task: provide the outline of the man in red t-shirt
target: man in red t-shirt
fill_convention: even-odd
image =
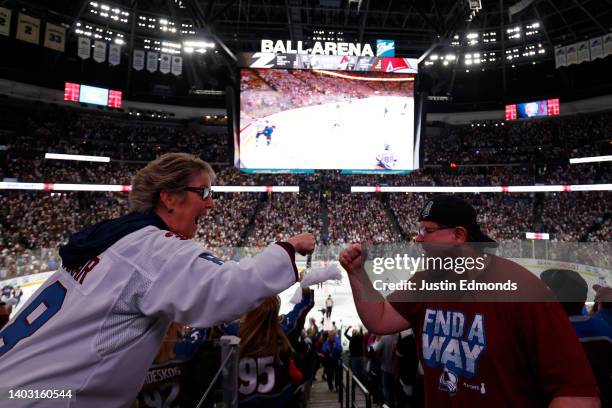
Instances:
[[[494,241],[482,232],[476,221],[476,212],[470,204],[454,196],[437,196],[427,202],[420,214],[418,242],[422,243],[425,250],[438,251],[436,243],[447,244],[450,251],[459,251],[461,255],[484,259],[483,268],[460,275],[452,272],[441,275],[439,270],[416,273],[410,281],[421,287],[423,281],[454,282],[467,278],[488,283],[515,282],[518,290],[488,293],[489,297],[482,297],[472,291],[444,293],[434,292],[429,296],[415,290],[395,291],[386,300],[374,288],[364,270],[365,255],[360,244],[349,245],[340,256],[340,262],[348,273],[357,310],[365,326],[373,332],[381,334],[395,333],[412,326],[415,335],[419,356],[425,372],[425,398],[427,407],[491,407],[500,406],[535,407],[599,407],[599,391],[586,357],[564,312],[551,293],[537,277],[519,265],[503,258],[482,254],[473,242],[494,245]]]

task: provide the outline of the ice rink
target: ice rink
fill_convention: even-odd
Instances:
[[[349,281],[346,272],[342,269],[342,281],[330,281],[326,282],[320,287],[315,286],[311,287],[315,292],[315,305],[306,318],[305,328],[310,327],[310,318],[314,318],[319,328],[326,330],[332,329],[332,323],[335,322],[338,329],[344,331],[349,325],[357,329],[361,324],[354,303]],[[297,284],[280,294],[281,300],[281,314],[288,313],[295,305],[289,302],[299,285]],[[334,302],[331,319],[324,319],[324,315],[321,311],[325,309],[325,302],[329,294]],[[343,347],[348,347],[348,341],[342,334],[342,341]]]
[[[376,156],[384,151],[385,144],[390,145],[389,150],[397,159],[393,169],[406,170],[412,167],[414,128],[414,98],[408,97],[377,96],[338,103],[331,103],[283,111],[249,123],[241,123],[240,146],[240,156],[243,168],[260,169],[349,169],[357,170],[377,169]],[[255,137],[258,131],[267,126],[274,126],[270,145],[268,145],[265,136]]]

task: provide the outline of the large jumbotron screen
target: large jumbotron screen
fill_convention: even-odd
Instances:
[[[414,127],[414,74],[391,74],[376,72],[362,72],[244,68],[241,72],[240,103],[240,127],[237,165],[242,169],[294,170],[333,169],[356,170],[411,170],[415,168],[414,151],[415,134]]]

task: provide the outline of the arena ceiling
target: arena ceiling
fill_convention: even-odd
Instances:
[[[258,51],[261,38],[304,40],[312,39],[313,31],[342,32],[345,41],[370,41],[379,38],[395,39],[398,54],[405,56],[418,56],[433,44],[451,40],[454,34],[470,30],[482,31],[497,30],[523,22],[538,21],[542,23],[542,36],[547,43],[556,45],[590,38],[608,33],[612,28],[612,0],[481,0],[482,9],[468,22],[469,11],[468,0],[239,0],[114,0],[106,3],[119,5],[126,10],[163,15],[178,21],[192,21],[196,27],[207,29],[214,33],[234,51]],[[69,16],[86,16],[88,1],[63,1],[54,1],[54,10]],[[40,0],[32,2],[46,7],[48,2]],[[513,7],[518,8],[516,12],[511,11]],[[12,2],[4,0],[0,4]]]
[[[220,36],[243,50],[258,50],[261,35],[282,39],[308,40],[316,29],[342,33],[346,41],[371,41],[378,38],[395,39],[398,55],[418,56],[433,44],[450,42],[454,34],[472,30],[486,31],[501,30],[506,26],[522,22],[541,21],[543,38],[548,44],[562,44],[608,33],[612,27],[612,0],[547,0],[523,1],[528,5],[521,11],[511,15],[510,9],[518,0],[482,0],[482,8],[472,20],[468,21],[469,9],[467,0],[361,0],[357,1],[335,0],[253,0],[229,1],[199,0],[194,2],[202,23],[211,25]]]
[[[420,68],[424,86],[431,95],[451,95],[461,102],[510,100],[530,93],[553,96],[563,93],[577,97],[590,92],[612,92],[612,82],[608,76],[612,58],[578,65],[562,72],[555,70],[553,46],[566,45],[609,33],[612,28],[612,0],[481,0],[482,9],[473,16],[468,0],[154,0],[95,0],[127,11],[133,16],[171,20],[178,26],[191,25],[195,36],[212,39],[219,45],[215,52],[202,57],[200,67],[188,75],[188,87],[213,87],[219,89],[236,82],[235,72],[231,73],[234,53],[259,51],[261,39],[303,41],[307,43],[317,38],[330,38],[337,41],[375,44],[377,39],[395,40],[397,56],[424,58]],[[51,15],[62,20],[73,30],[78,21],[89,21],[101,27],[112,28],[135,39],[133,43],[128,41],[125,48],[138,48],[146,38],[180,40],[180,32],[173,35],[130,22],[120,25],[91,13],[92,0],[79,1],[55,0],[50,10],[46,0],[0,0],[0,6],[22,9],[43,18]],[[475,82],[473,73],[461,63],[467,53],[486,52],[496,56],[478,68],[481,77]],[[505,58],[511,49],[525,49],[530,43],[547,51],[526,59],[512,60]],[[427,59],[433,56],[454,54],[455,62],[446,67]],[[510,30],[520,26],[522,36],[512,39]],[[477,40],[468,39],[476,34]],[[484,36],[495,33],[494,38]]]

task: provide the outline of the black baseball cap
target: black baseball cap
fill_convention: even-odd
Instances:
[[[588,288],[587,282],[582,277],[580,274],[572,270],[560,269],[547,269],[541,273],[540,278],[552,291],[560,302],[585,302],[587,298]]]
[[[481,231],[480,227],[477,222],[476,211],[473,206],[464,200],[458,197],[450,195],[439,195],[433,197],[426,202],[419,216],[419,221],[431,221],[447,227],[453,227],[462,226],[467,230],[471,242],[496,243],[496,241],[489,237]]]

